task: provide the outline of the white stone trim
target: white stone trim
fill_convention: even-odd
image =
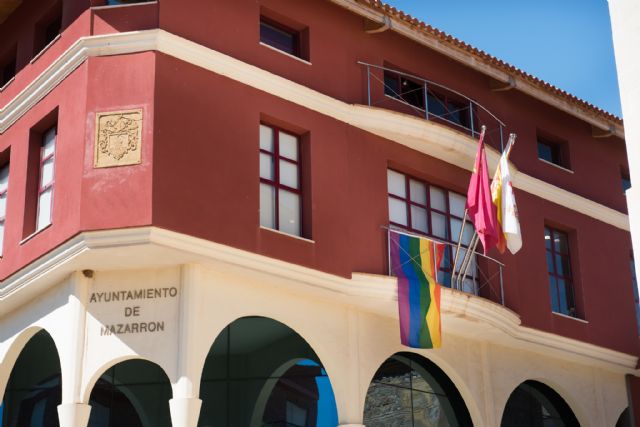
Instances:
[[[41,295],[46,290],[74,272],[90,267],[97,270],[137,268],[158,268],[169,265],[194,262],[212,266],[218,271],[232,271],[234,275],[247,275],[260,278],[261,283],[275,283],[284,291],[303,295],[314,299],[352,307],[360,312],[370,312],[386,317],[397,317],[397,295],[395,278],[369,274],[354,273],[351,279],[341,277],[190,236],[154,227],[137,228],[87,232],[78,235],[3,282],[0,291],[0,317]],[[480,297],[444,288],[442,300],[443,323],[445,331],[474,340],[482,339],[501,345],[558,357],[576,363],[583,363],[620,373],[634,373],[638,357],[576,340],[522,326],[518,315],[502,306]],[[109,262],[120,253],[120,259]]]

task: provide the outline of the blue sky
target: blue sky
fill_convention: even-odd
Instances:
[[[455,1],[429,0],[384,0],[389,4],[426,22],[531,74],[619,116],[621,112],[607,0],[459,0]]]

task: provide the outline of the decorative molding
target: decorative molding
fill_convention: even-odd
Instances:
[[[94,159],[94,167],[99,168],[139,164],[141,161],[142,129],[142,109],[97,113],[95,125],[96,129]]]
[[[264,70],[165,31],[150,30],[85,37],[80,39],[58,58],[0,111],[0,132],[1,134],[89,57],[124,54],[155,50],[312,110],[406,146],[467,170],[472,170],[476,142],[465,134],[430,121],[400,113],[373,107],[348,104]],[[630,229],[627,215],[518,171],[511,164],[514,185],[520,189],[557,204],[627,231]],[[492,150],[487,152],[490,167],[496,166],[500,155]]]
[[[344,278],[239,249],[155,227],[141,227],[81,233],[4,281],[0,286],[0,317],[30,301],[74,272],[89,266],[97,271],[110,269],[149,268],[186,263],[197,263],[214,266],[217,271],[223,271],[227,274],[258,274],[264,282],[275,282],[285,291],[297,293],[389,317],[397,316],[397,291],[395,278],[371,274],[353,273],[352,278]],[[455,334],[470,335],[473,340],[481,337],[489,342],[529,351],[545,352],[574,362],[578,360],[613,371],[628,373],[635,372],[637,357],[576,340],[522,326],[519,316],[507,308],[486,299],[443,287],[442,299],[443,327]],[[121,256],[115,266],[107,264],[111,258]],[[140,263],[144,259],[151,260],[146,264]]]

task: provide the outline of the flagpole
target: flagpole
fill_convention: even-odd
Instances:
[[[465,224],[466,226],[467,214],[468,210],[465,208],[463,219],[458,238],[458,243],[457,243],[455,255],[452,270],[451,283],[453,283],[455,276],[456,272],[455,267],[457,265],[457,261],[459,256],[459,252],[463,235]],[[474,228],[474,232],[475,234],[475,230]]]

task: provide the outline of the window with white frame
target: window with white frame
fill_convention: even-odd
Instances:
[[[302,236],[302,199],[300,165],[300,142],[298,137],[277,127],[260,124],[260,225],[294,235]]]
[[[439,283],[447,287],[451,287],[452,266],[455,255],[457,243],[463,221],[466,199],[463,195],[441,188],[399,172],[387,169],[388,192],[389,220],[392,227],[404,229],[412,233],[421,234],[447,243],[438,277]],[[462,289],[467,292],[477,293],[477,270],[475,256],[472,256],[466,277],[462,280]],[[456,271],[460,270],[466,249],[470,242],[474,231],[471,222],[466,222],[462,238],[461,250],[458,256]]]
[[[41,230],[51,224],[52,220],[53,193],[54,181],[55,146],[56,142],[57,128],[53,127],[44,133],[40,154],[40,170],[38,190],[36,226],[36,231]]]
[[[9,162],[0,168],[0,257],[3,253],[4,229],[5,231],[6,213],[7,199],[9,180]]]

